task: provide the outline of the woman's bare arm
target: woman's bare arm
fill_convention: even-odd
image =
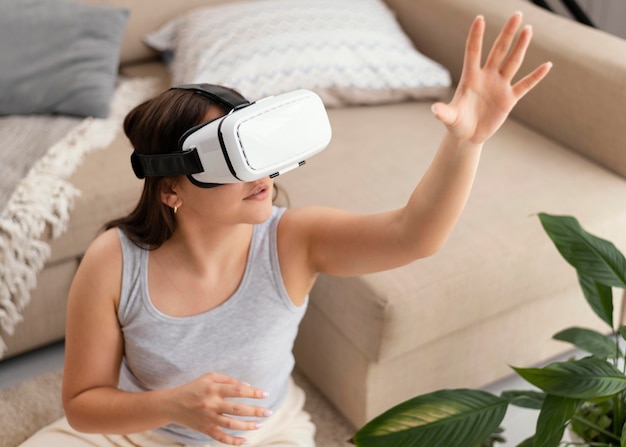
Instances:
[[[116,230],[109,230],[96,239],[85,255],[72,285],[68,302],[65,365],[63,383],[63,402],[68,420],[75,429],[84,432],[112,434],[134,433],[156,428],[172,423],[177,423],[207,434],[226,444],[239,445],[244,442],[244,438],[227,435],[220,427],[242,430],[256,430],[258,422],[244,422],[223,414],[263,417],[267,415],[264,408],[234,403],[225,399],[234,397],[265,398],[263,391],[213,371],[177,388],[144,392],[125,392],[117,388],[120,368],[123,355],[123,337],[117,318],[117,308],[121,291],[122,259],[121,247]]]
[[[485,18],[477,17],[472,24],[467,41],[462,75],[452,101],[448,104],[436,103],[432,108],[434,114],[446,127],[446,133],[430,166],[416,187],[405,207],[393,211],[371,215],[359,215],[328,208],[302,208],[288,211],[283,218],[280,250],[283,256],[307,264],[310,279],[320,272],[336,275],[354,275],[384,270],[402,265],[437,252],[448,238],[466,204],[476,173],[483,145],[501,126],[517,102],[546,76],[551,67],[551,63],[544,63],[517,82],[512,82],[520,67],[531,39],[532,29],[526,26],[515,39],[523,18],[519,12],[508,20],[493,45],[483,67],[481,61]],[[286,265],[288,283],[292,269]]]

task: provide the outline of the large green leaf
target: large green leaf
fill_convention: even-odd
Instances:
[[[622,325],[621,325],[618,330],[618,331],[621,336],[623,340],[626,340],[626,326]]]
[[[548,394],[545,399],[537,421],[537,425],[533,447],[557,447],[562,439],[564,431],[569,421],[575,413],[577,409],[583,400],[563,397]]]
[[[576,327],[572,327],[559,332],[553,336],[554,339],[574,344],[578,348],[588,352],[599,358],[615,358],[619,353],[619,349],[615,341],[609,336],[590,329]]]
[[[520,407],[529,409],[540,410],[543,404],[545,397],[545,393],[537,391],[525,390],[509,390],[501,392],[501,397],[507,399],[510,404]]]
[[[586,299],[591,308],[609,327],[613,327],[613,292],[612,287],[599,283],[589,276],[580,271],[577,271],[579,283]]]
[[[626,288],[626,259],[620,251],[611,242],[597,237],[585,231],[574,217],[568,216],[558,216],[540,213],[539,218],[544,229],[552,240],[560,253],[570,264],[585,275],[602,284],[615,287]]]
[[[543,368],[514,368],[517,373],[527,381],[549,394],[565,397],[585,399],[600,397],[612,396],[626,388],[626,376],[613,366],[605,361],[595,358],[587,358],[573,361],[553,363]]]
[[[357,447],[466,447],[479,444],[497,430],[506,412],[508,401],[481,390],[456,389],[454,390],[441,390],[416,397],[398,405],[377,417],[358,430],[352,441]]]
[[[515,447],[533,447],[534,445],[534,441],[535,437],[534,435],[524,440]]]

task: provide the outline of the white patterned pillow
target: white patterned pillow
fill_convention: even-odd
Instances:
[[[228,86],[237,90],[252,101],[299,88],[311,89],[320,95],[327,106],[382,103],[410,99],[436,99],[446,94],[451,83],[449,73],[445,68],[418,52],[396,22],[392,13],[381,0],[258,0],[201,8],[175,19],[146,37],[146,44],[173,57],[170,65],[174,84],[206,82]]]

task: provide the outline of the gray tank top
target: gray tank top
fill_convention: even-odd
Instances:
[[[123,250],[123,279],[118,317],[123,331],[125,351],[120,373],[119,388],[134,392],[177,387],[210,372],[216,372],[230,376],[269,392],[270,396],[266,399],[241,400],[252,404],[267,407],[275,412],[283,400],[294,364],[292,349],[299,325],[308,304],[308,297],[303,306],[295,306],[286,292],[280,271],[276,241],[277,225],[285,209],[275,207],[269,220],[254,227],[246,269],[237,291],[221,305],[207,312],[187,317],[172,317],[159,312],[151,302],[147,283],[148,251],[133,244],[122,231],[118,231]],[[181,426],[172,424],[158,429],[160,433],[185,444],[194,445],[211,445],[214,440],[208,436]]]

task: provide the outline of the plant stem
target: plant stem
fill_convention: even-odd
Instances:
[[[615,341],[615,345],[616,349],[615,350],[615,356],[614,365],[617,369],[618,365],[618,362],[620,357],[619,338],[619,333],[617,330],[613,329],[613,334]]]
[[[612,424],[614,433],[621,434],[621,430],[623,425],[622,418],[623,420],[623,399],[624,397],[621,392],[613,397],[613,419]],[[615,356],[613,362],[614,366],[618,368],[618,364],[620,357],[619,339],[620,334],[618,329],[612,328],[613,335],[615,340],[615,345],[616,349]]]
[[[612,433],[600,427],[585,419],[578,416],[573,416],[572,419],[597,431],[619,442],[621,441],[619,437]]]
[[[620,423],[622,418],[622,402],[621,404],[622,398],[621,393],[619,393],[613,397],[613,405],[614,409],[613,414],[613,433],[620,433],[620,431],[622,424]]]

